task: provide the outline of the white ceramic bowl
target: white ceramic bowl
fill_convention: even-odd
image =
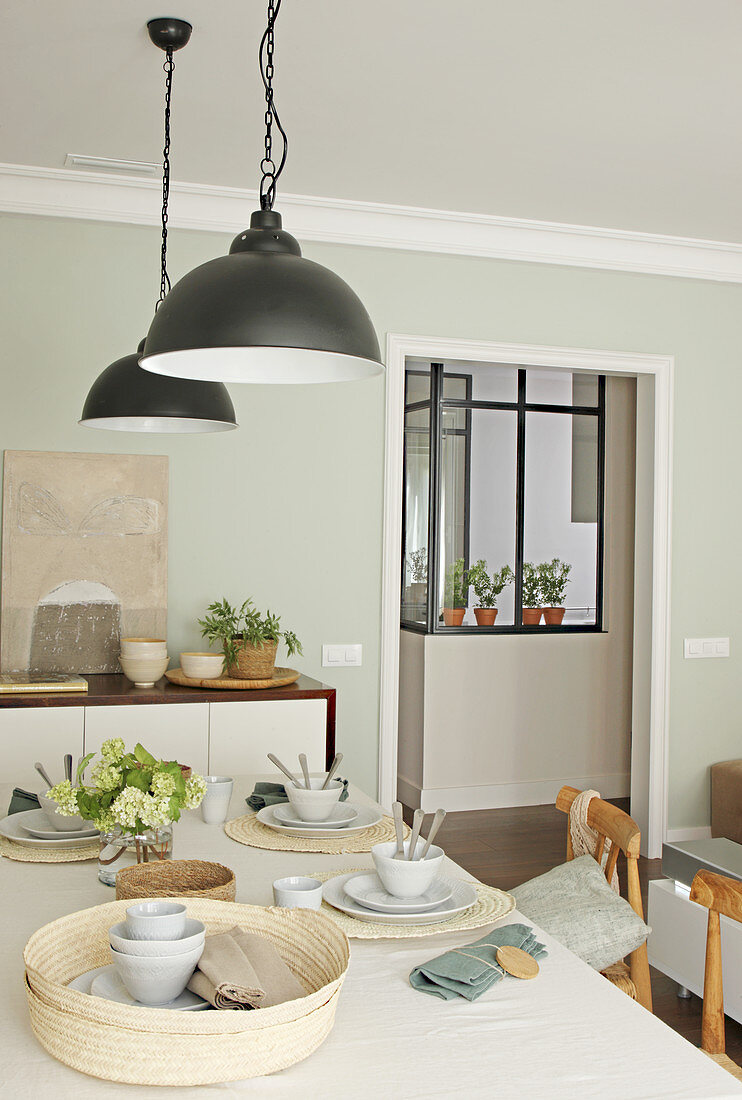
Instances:
[[[186,931],[186,908],[183,904],[164,900],[153,899],[149,901],[141,902],[127,908],[125,922],[129,938],[136,940],[180,940]]]
[[[137,940],[131,938],[125,921],[119,922],[109,929],[109,941],[112,948],[123,954],[145,957],[170,957],[190,952],[205,941],[205,927],[202,922],[192,919],[187,919],[183,937],[171,940]]]
[[[147,957],[124,954],[111,947],[110,952],[120,978],[129,993],[139,1002],[150,1005],[165,1004],[177,997],[183,992],[204,950],[204,944],[202,943],[186,953],[168,957]]]
[[[164,639],[142,638],[135,637],[133,638],[120,638],[120,651],[126,657],[161,657],[167,655],[167,641]]]
[[[128,658],[121,654],[119,660],[123,671],[127,678],[137,686],[144,687],[152,687],[156,681],[160,679],[167,668],[169,661],[167,654],[163,657],[143,658]]]
[[[325,790],[320,790],[324,782],[324,777],[310,780],[313,789],[308,790],[303,787],[299,787],[287,780],[285,787],[288,800],[301,820],[309,822],[322,822],[327,820],[332,812],[333,808],[338,802],[343,789],[343,783],[333,779]]]
[[[180,656],[180,666],[184,674],[191,678],[217,679],[223,674],[224,656],[220,653],[196,652],[182,652]]]
[[[393,858],[398,846],[395,841],[378,844],[372,847],[371,854],[378,874],[385,888],[390,894],[403,899],[411,899],[417,897],[426,891],[435,879],[441,868],[445,853],[439,846],[431,845],[425,860],[416,859],[412,861]],[[419,840],[415,852],[421,852],[425,842]],[[409,853],[409,838],[404,844],[405,854]]]
[[[40,806],[43,811],[52,828],[61,832],[78,831],[88,827],[92,827],[92,822],[86,821],[81,817],[77,815],[71,816],[66,816],[59,813],[57,805],[54,801],[41,794],[38,795]]]

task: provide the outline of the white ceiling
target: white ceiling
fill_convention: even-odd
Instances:
[[[284,0],[276,31],[276,100],[290,139],[289,160],[280,185],[287,192],[742,242],[742,3],[735,0],[394,0]],[[70,0],[7,0],[0,18],[0,95],[5,106],[0,121],[0,162],[62,168],[67,152],[142,161],[160,159],[163,59],[145,34],[146,19],[166,13],[189,19],[195,27],[190,45],[176,57],[173,114],[173,179],[241,188],[257,186],[263,107],[255,57],[265,18],[265,0]]]

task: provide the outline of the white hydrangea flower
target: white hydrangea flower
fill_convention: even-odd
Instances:
[[[152,793],[155,797],[164,799],[168,798],[175,793],[176,783],[175,778],[172,774],[158,772],[154,774],[151,784],[151,789]]]
[[[70,781],[66,779],[47,791],[47,797],[56,802],[60,814],[64,816],[73,816],[79,814],[76,795],[76,791],[72,787]]]
[[[116,798],[111,805],[110,809],[114,816],[116,822],[121,825],[124,829],[131,830],[136,827],[137,818],[141,818],[140,812],[145,794],[136,787],[126,787]]]
[[[101,750],[101,755],[106,764],[111,765],[117,765],[125,754],[125,745],[123,739],[119,738],[107,739],[102,745]]]
[[[185,788],[185,795],[183,803],[184,807],[190,809],[197,808],[201,803],[206,792],[206,784],[202,776],[194,774],[186,781]]]
[[[160,799],[156,798],[149,794],[144,794],[143,797],[139,815],[141,821],[149,828],[155,828],[169,823],[171,819],[169,800],[168,798]]]
[[[100,815],[93,820],[94,826],[101,832],[112,832],[117,824],[115,816],[111,808],[109,808],[101,811]]]
[[[91,775],[92,783],[102,791],[112,791],[121,785],[122,770],[101,760],[93,769]]]

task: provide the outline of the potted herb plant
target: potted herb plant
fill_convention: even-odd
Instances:
[[[172,858],[173,824],[179,819],[182,809],[199,807],[206,790],[205,780],[176,761],[159,761],[138,742],[132,753],[126,752],[122,738],[112,738],[102,744],[100,759],[92,770],[90,783],[84,783],[84,772],[95,754],[90,753],[78,764],[75,787],[67,779],[50,789],[46,796],[57,804],[59,814],[66,816],[79,815],[100,831],[98,877],[105,885],[115,885],[116,875],[122,866]]]
[[[464,558],[459,558],[447,567],[444,594],[443,618],[445,626],[458,626],[462,625],[467,605],[468,587],[465,582],[465,575]]]
[[[539,568],[530,562],[524,562],[522,576],[522,625],[538,625],[541,619],[543,602],[541,592],[541,581]]]
[[[498,612],[497,605],[497,598],[506,586],[514,580],[514,573],[507,564],[491,575],[488,572],[486,560],[480,559],[469,570],[467,576],[467,586],[473,586],[477,601],[477,605],[473,609],[478,626],[490,626],[494,624]]]
[[[427,547],[422,547],[408,556],[408,567],[411,575],[410,594],[411,603],[418,604],[423,603],[426,597],[428,564],[427,559]]]
[[[273,676],[278,642],[283,639],[287,647],[289,656],[302,652],[301,644],[293,632],[280,630],[280,618],[268,611],[263,615],[255,609],[252,600],[248,598],[238,610],[225,599],[209,605],[205,618],[197,621],[202,629],[202,636],[212,643],[217,642],[222,646],[224,654],[224,674],[240,679],[269,679]]]
[[[556,558],[548,562],[542,563],[538,568],[544,614],[545,625],[561,625],[565,614],[564,603],[572,565]]]

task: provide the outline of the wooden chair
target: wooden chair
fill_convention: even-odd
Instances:
[[[724,1019],[720,919],[720,913],[733,920],[742,922],[742,883],[703,869],[695,875],[691,886],[690,899],[709,909],[706,946],[702,1022],[701,1049],[718,1064],[742,1082],[742,1069],[725,1054],[725,1023]]]
[[[610,883],[620,852],[625,856],[627,865],[628,902],[640,918],[644,918],[638,868],[640,841],[640,830],[631,817],[619,808],[601,799],[593,798],[588,809],[588,825],[598,833],[595,854],[599,864],[606,840],[611,842],[605,868],[606,879]],[[605,977],[651,1012],[652,1008],[652,996],[646,942],[630,954],[628,967],[624,961],[620,961],[602,972]],[[568,814],[574,800],[581,791],[565,785],[560,791],[556,800],[556,809]],[[567,861],[574,859],[569,824],[567,830]]]

